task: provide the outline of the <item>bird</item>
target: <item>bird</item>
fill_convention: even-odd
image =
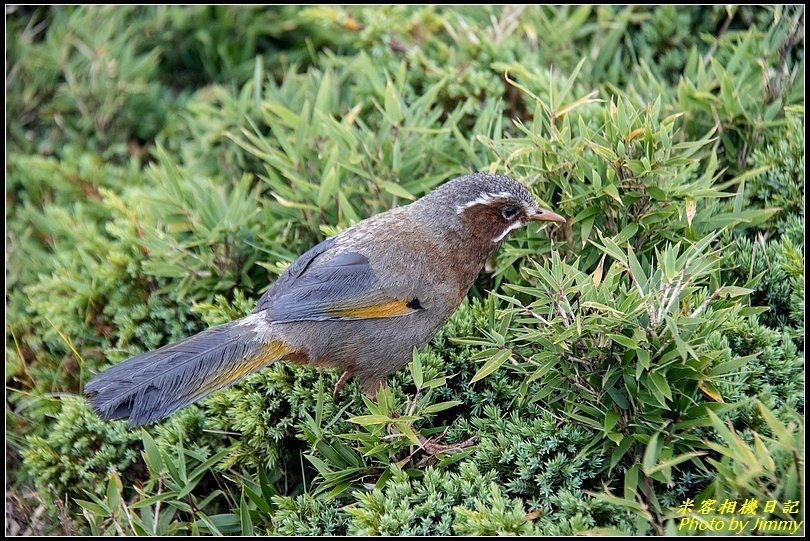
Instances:
[[[97,374],[83,389],[91,408],[103,419],[128,419],[130,429],[166,418],[174,412],[277,361],[284,360],[320,368],[343,369],[333,393],[336,401],[343,386],[354,376],[365,394],[373,399],[386,377],[411,361],[413,348],[424,348],[462,302],[488,260],[512,231],[532,221],[566,223],[566,218],[540,206],[527,187],[510,177],[481,172],[450,179],[414,202],[374,215],[312,247],[291,264],[260,298],[253,312],[245,317],[206,330],[178,342],[132,357]]]

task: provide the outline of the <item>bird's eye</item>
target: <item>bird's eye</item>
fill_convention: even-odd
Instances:
[[[518,215],[519,211],[519,207],[512,205],[505,205],[501,210],[501,214],[505,220],[510,221],[514,219]]]

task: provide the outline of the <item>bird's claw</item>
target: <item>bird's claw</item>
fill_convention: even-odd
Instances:
[[[423,449],[431,456],[441,452],[456,452],[471,446],[476,442],[477,438],[474,436],[462,442],[454,444],[441,444],[439,443],[446,435],[449,429],[449,426],[439,435],[434,437],[428,438],[421,434],[417,433],[417,436]]]

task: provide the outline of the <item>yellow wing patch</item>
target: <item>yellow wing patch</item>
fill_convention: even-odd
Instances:
[[[228,365],[224,371],[210,375],[208,381],[195,392],[210,392],[223,387],[271,363],[292,352],[293,349],[282,342],[274,340],[261,348],[252,356],[237,362]]]
[[[329,313],[341,317],[370,318],[380,318],[393,317],[407,314],[414,311],[413,307],[408,306],[408,301],[398,300],[394,300],[383,304],[364,307],[336,310]]]
[[[280,341],[273,340],[258,352],[257,355],[247,360],[244,365],[240,365],[239,373],[236,377],[238,378],[258,369],[271,362],[277,360],[293,351],[294,349]],[[245,367],[243,371],[241,366]]]

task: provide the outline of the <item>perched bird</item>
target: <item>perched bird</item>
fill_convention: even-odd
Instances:
[[[386,376],[409,362],[413,347],[423,348],[458,307],[486,262],[511,231],[531,221],[566,222],[562,216],[541,208],[525,186],[508,177],[477,173],[451,180],[413,203],[374,216],[311,248],[290,266],[261,298],[251,315],[204,331],[184,340],[131,358],[97,375],[84,389],[91,406],[103,419],[129,418],[129,427],[154,422],[282,358],[316,367],[341,368],[344,372],[335,389],[335,396],[352,376],[357,377],[364,393],[373,397]]]

